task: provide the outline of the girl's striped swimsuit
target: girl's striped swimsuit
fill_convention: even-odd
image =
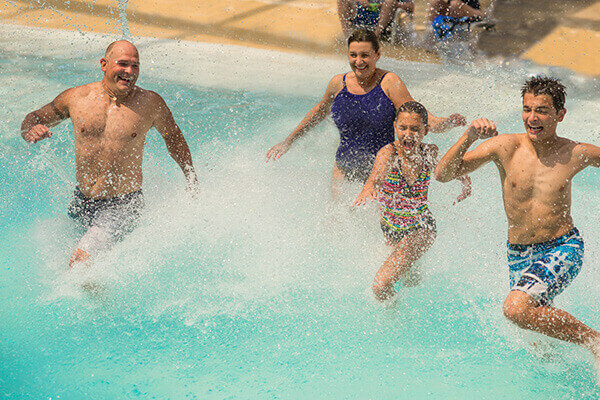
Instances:
[[[422,169],[416,181],[410,186],[403,176],[398,157],[393,161],[392,167],[380,189],[381,217],[381,226],[384,233],[388,238],[397,241],[407,234],[421,228],[436,230],[436,224],[427,204],[428,190],[433,167],[433,162],[427,153],[424,158]]]

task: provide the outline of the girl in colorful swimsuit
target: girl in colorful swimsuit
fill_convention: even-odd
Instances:
[[[373,284],[373,292],[378,300],[383,301],[393,296],[393,288],[395,283],[410,270],[412,266],[432,245],[436,236],[436,223],[428,207],[427,197],[431,175],[436,163],[438,149],[436,145],[421,143],[428,130],[428,115],[426,109],[419,103],[412,101],[402,105],[398,110],[394,126],[397,140],[385,146],[378,152],[372,172],[353,206],[364,205],[368,199],[372,200],[378,197],[381,204],[381,226],[387,243],[393,247],[393,251],[378,271]],[[466,177],[459,180],[463,183],[463,191],[456,201],[461,201],[470,194],[470,179]]]
[[[340,144],[336,153],[333,171],[333,189],[334,195],[343,179],[365,181],[368,177],[377,153],[382,147],[394,140],[394,130],[393,125],[396,109],[406,102],[413,100],[405,85],[396,74],[377,68],[376,64],[381,55],[377,37],[372,31],[357,29],[348,39],[348,55],[351,72],[334,76],[330,82],[321,101],[313,107],[293,132],[282,142],[272,147],[266,154],[266,159],[277,159],[288,151],[292,143],[322,121],[331,112],[333,120],[340,132]],[[432,131],[441,132],[466,123],[465,118],[458,114],[454,114],[447,118],[429,117]]]

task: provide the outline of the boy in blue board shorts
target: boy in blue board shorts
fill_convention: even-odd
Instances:
[[[498,135],[494,123],[486,119],[474,120],[465,133],[442,158],[435,170],[436,179],[446,182],[473,171],[489,162],[494,162],[499,170],[508,225],[508,258],[511,289],[503,305],[504,315],[519,327],[532,330],[555,338],[585,346],[600,362],[600,333],[592,329],[568,313],[553,306],[553,299],[567,287],[579,272],[583,261],[584,243],[571,218],[571,183],[574,176],[589,166],[600,167],[600,147],[585,143],[579,143],[557,135],[557,126],[565,117],[565,88],[557,79],[538,76],[528,79],[522,88],[523,105],[522,116],[526,133]],[[471,151],[467,151],[476,140],[490,138]]]

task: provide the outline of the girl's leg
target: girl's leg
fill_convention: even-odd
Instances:
[[[436,236],[435,231],[424,228],[406,235],[398,242],[394,245],[394,249],[377,273],[374,280],[372,289],[377,300],[383,301],[388,299],[394,295],[393,286],[432,245]]]

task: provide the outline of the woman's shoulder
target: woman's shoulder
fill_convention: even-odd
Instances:
[[[347,79],[347,75],[350,73],[342,73],[333,76],[330,81],[330,85],[343,85],[344,80]]]
[[[326,96],[330,97],[331,98],[335,97],[343,88],[344,86],[344,76],[347,74],[338,74],[333,77],[329,82],[326,91]]]
[[[380,70],[381,77],[381,85],[383,86],[387,86],[396,84],[401,81],[401,80],[398,75],[392,72],[385,70]]]

